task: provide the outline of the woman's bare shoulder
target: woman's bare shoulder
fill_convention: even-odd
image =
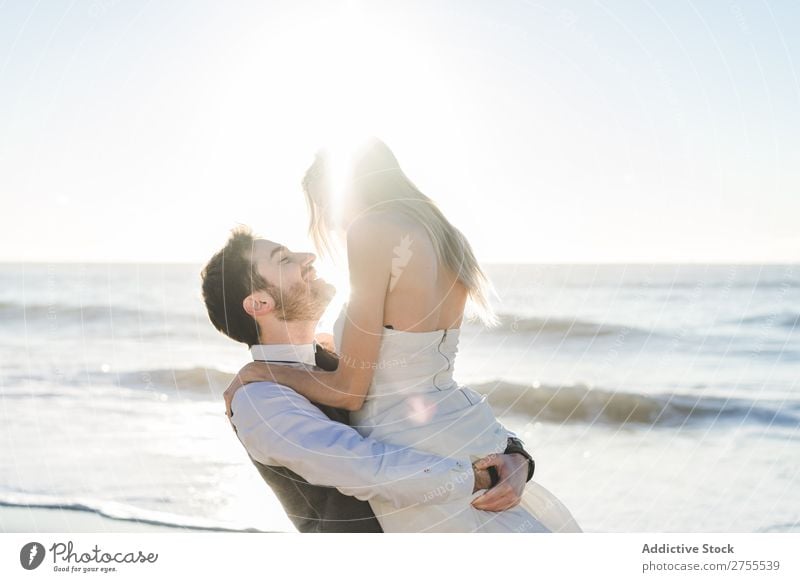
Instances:
[[[416,236],[425,231],[421,226],[410,218],[397,213],[385,212],[370,212],[359,217],[350,224],[347,231],[348,246],[352,243],[357,244],[373,243],[378,244],[384,241],[388,243],[397,244],[397,240],[405,236]]]
[[[397,243],[398,238],[409,236],[413,238],[427,237],[427,232],[423,226],[412,218],[397,212],[371,212],[363,215],[352,221],[347,230],[347,238],[348,244],[352,241],[364,242],[380,239]]]

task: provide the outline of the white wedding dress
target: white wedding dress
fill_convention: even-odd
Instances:
[[[409,332],[384,328],[374,377],[363,407],[359,411],[351,413],[351,425],[362,434],[384,442],[411,447],[445,457],[468,457],[473,462],[492,453],[502,453],[507,445],[508,434],[496,419],[485,397],[453,381],[453,365],[457,351],[460,329],[425,332]],[[476,509],[469,504],[482,491],[463,501],[440,503],[433,502],[399,509],[384,501],[370,500],[371,507],[385,532],[582,532],[567,508],[551,493],[536,482],[535,477],[527,485],[522,501],[517,507],[501,512],[489,512]],[[347,305],[344,305],[334,326],[335,345],[340,347]]]

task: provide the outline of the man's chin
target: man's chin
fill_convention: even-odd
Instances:
[[[334,286],[323,279],[320,278],[315,280],[310,283],[309,288],[310,293],[321,300],[325,301],[327,305],[333,298],[335,296],[336,290]]]
[[[305,297],[304,301],[306,308],[306,319],[318,319],[322,316],[335,295],[335,287],[331,284],[321,279],[318,279],[309,283],[305,288]]]

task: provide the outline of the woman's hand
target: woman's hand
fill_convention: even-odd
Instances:
[[[237,390],[246,384],[261,381],[274,381],[274,375],[268,364],[261,362],[250,362],[243,367],[234,377],[232,381],[223,394],[226,406],[226,414],[230,421],[232,416],[231,405],[233,397]]]

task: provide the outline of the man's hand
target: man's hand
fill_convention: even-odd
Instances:
[[[491,486],[491,477],[487,469],[478,469],[473,463],[474,484],[473,493],[480,490],[489,489]]]
[[[500,481],[486,493],[472,501],[472,506],[477,509],[489,511],[503,511],[519,505],[527,481],[528,467],[528,460],[520,454],[515,453],[510,455],[502,454],[492,454],[474,463],[473,467],[477,470],[486,470],[490,467],[495,467]]]

